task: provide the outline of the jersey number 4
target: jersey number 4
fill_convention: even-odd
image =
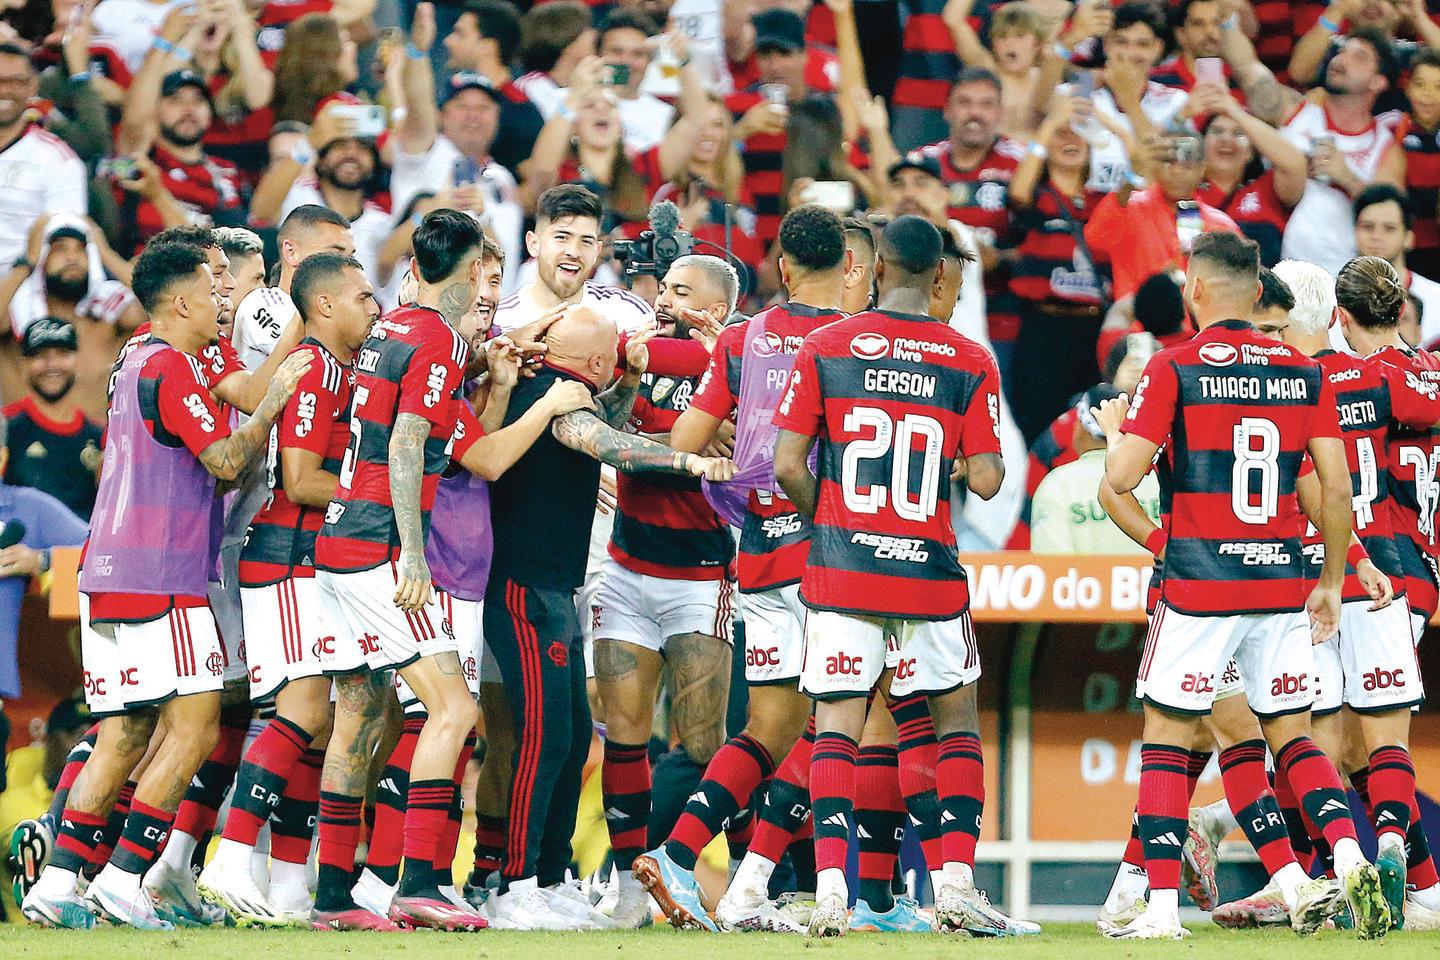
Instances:
[[[944,434],[943,426],[934,418],[912,413],[895,420],[885,410],[858,405],[846,413],[842,426],[848,434],[873,429],[873,437],[850,441],[845,447],[842,462],[842,492],[846,508],[856,514],[877,514],[891,499],[893,512],[903,519],[924,523],[934,516],[938,505]],[[888,455],[891,459],[891,485],[871,484],[862,490],[859,486],[859,467],[862,460],[881,459]],[[910,500],[912,453],[917,437],[924,443],[917,497]]]

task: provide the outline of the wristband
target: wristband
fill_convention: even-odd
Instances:
[[[1027,153],[1032,156],[1042,160],[1048,158],[1048,148],[1037,141],[1032,141],[1027,148]]]
[[[51,568],[51,551],[48,549],[43,549],[38,552],[38,568],[40,573],[47,573]]]
[[[175,45],[163,37],[158,35],[152,39],[152,47],[160,52],[168,54],[175,50]]]
[[[86,82],[91,80],[93,75],[89,69],[69,75],[68,80],[73,83]]]
[[[1239,25],[1239,18],[1238,13],[1232,12],[1221,24],[1222,30],[1230,31],[1236,29]]]
[[[1068,62],[1072,61],[1073,51],[1063,43],[1057,40],[1054,45],[1053,50],[1054,55],[1060,60]]]
[[[188,62],[193,60],[193,53],[187,49],[178,45],[174,45],[170,55],[183,62]]]
[[[301,137],[292,148],[290,155],[291,159],[302,167],[307,165],[314,159],[316,152],[308,141]]]
[[[1340,25],[1322,14],[1317,20],[1316,23],[1332,34],[1339,34],[1341,29]]]
[[[576,116],[576,112],[568,103],[561,101],[556,111],[559,116],[568,121],[573,121]]]
[[[419,60],[423,59],[428,55],[427,52],[419,48],[412,41],[407,41],[405,47],[405,53],[407,58],[413,60]]]
[[[1168,542],[1168,535],[1164,529],[1158,527],[1147,536],[1144,545],[1145,549],[1157,558],[1163,552]]]
[[[1368,554],[1363,544],[1359,542],[1352,543],[1347,551],[1346,560],[1347,567],[1356,568],[1361,561],[1369,559]]]

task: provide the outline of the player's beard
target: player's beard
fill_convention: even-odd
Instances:
[[[337,189],[349,191],[363,188],[370,179],[372,173],[368,172],[361,176],[352,178],[339,176],[336,168],[326,167],[316,170],[318,178],[330,184]]]
[[[61,400],[69,394],[73,388],[76,379],[74,374],[70,374],[65,379],[62,386],[56,389],[46,389],[42,387],[40,381],[32,380],[30,384],[35,393],[48,403],[55,403]]]
[[[196,134],[181,134],[174,126],[161,125],[159,129],[163,138],[179,147],[186,148],[199,144],[202,140],[206,131],[204,127],[200,127]]]
[[[566,261],[556,261],[547,268],[542,265],[540,272],[541,279],[554,295],[565,301],[574,296],[582,289],[585,281],[593,272],[593,268],[587,271],[583,267],[574,273],[568,273],[560,269],[560,262],[570,263]]]
[[[693,328],[692,324],[682,315],[672,314],[668,311],[656,311],[656,317],[662,324],[666,323],[673,324],[673,330],[663,335],[678,339],[689,339],[690,332]]]
[[[78,303],[87,294],[89,287],[89,276],[83,273],[76,277],[68,277],[60,273],[46,273],[45,278],[45,291],[48,296],[65,303]]]

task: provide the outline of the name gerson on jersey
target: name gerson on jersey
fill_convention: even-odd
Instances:
[[[1000,452],[998,417],[999,375],[993,358],[984,347],[928,317],[872,310],[826,326],[806,337],[774,421],[782,429],[819,437],[818,473],[820,484],[809,559],[801,585],[802,600],[812,608],[872,616],[924,620],[952,620],[968,607],[968,586],[957,553],[949,506],[952,468],[957,458]]]

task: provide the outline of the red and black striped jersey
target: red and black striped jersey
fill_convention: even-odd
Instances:
[[[804,572],[810,537],[810,525],[780,493],[752,492],[738,547],[737,578],[741,592],[756,592],[799,582]],[[736,323],[724,328],[691,403],[698,409],[717,418],[731,418],[738,408],[741,380],[741,365],[746,343],[746,323]],[[822,309],[788,301],[763,311],[767,341],[776,352],[797,355],[807,334],[844,316],[839,310]]]
[[[338,572],[366,570],[398,557],[400,545],[390,490],[389,443],[398,415],[410,413],[424,418],[431,426],[424,444],[420,505],[422,528],[428,536],[429,517],[440,475],[449,463],[449,445],[454,431],[463,372],[469,355],[469,345],[436,310],[412,304],[395,309],[376,321],[357,355],[349,425],[351,433],[340,470],[338,495],[330,504],[315,546],[316,569]]]
[[[1296,481],[1311,438],[1341,436],[1333,394],[1320,366],[1291,347],[1261,336],[1247,321],[1230,320],[1214,323],[1187,342],[1161,351],[1148,361],[1123,429],[1163,447],[1159,473],[1170,511],[1163,590],[1165,603],[1184,614],[1209,615],[1299,611],[1306,593]]]
[[[735,544],[728,527],[709,504],[696,477],[620,473],[617,482],[617,510],[608,550],[611,556],[625,568],[644,575],[681,580],[718,580],[730,577]],[[645,374],[628,424],[639,433],[667,433],[691,402],[698,378],[677,378]]]
[[[1271,267],[1281,259],[1281,244],[1291,208],[1286,206],[1275,191],[1273,169],[1266,171],[1250,182],[1240,184],[1228,195],[1207,181],[1196,190],[1196,199],[1228,214],[1245,236],[1259,245],[1261,262]]]
[[[1393,527],[1406,580],[1407,595],[1412,609],[1429,615],[1435,613],[1437,600],[1436,561],[1440,554],[1435,528],[1437,504],[1440,500],[1440,432],[1433,425],[1438,418],[1431,407],[1440,395],[1440,359],[1433,354],[1387,347],[1367,357],[1365,361],[1382,368],[1391,387],[1393,426],[1389,440],[1389,476]],[[1421,404],[1414,412],[1406,408],[1411,403]]]
[[[867,311],[821,328],[805,339],[774,421],[778,427],[819,439],[819,491],[810,556],[801,585],[801,597],[809,607],[861,615],[926,620],[951,620],[969,607],[968,585],[958,557],[950,510],[951,470],[957,458],[1000,452],[998,416],[999,376],[993,356],[984,347],[929,317],[885,311]]]
[[[1075,222],[1082,226],[1104,193],[1087,189],[1079,198],[1062,197],[1053,187],[1037,192],[1033,205],[1016,213],[1013,229],[1017,244],[1010,270],[1009,291],[1024,301],[1035,303],[1044,302],[1099,307],[1104,299],[1103,287],[1109,282],[1105,263],[1093,264],[1077,242]]]
[[[323,345],[307,336],[291,353],[309,353],[312,362],[271,431],[267,456],[268,499],[252,521],[241,552],[238,581],[245,587],[265,586],[294,576],[313,576],[315,538],[322,524],[325,509],[297,504],[290,500],[284,488],[282,460],[286,450],[302,450],[322,456],[321,469],[338,475],[350,435],[348,417],[354,377],[351,367],[341,364]]]
[[[1406,190],[1410,196],[1414,213],[1414,248],[1406,254],[1407,266],[1425,276],[1434,276],[1440,272],[1440,222],[1437,218],[1437,207],[1440,203],[1440,131],[1423,129],[1411,115],[1405,115],[1396,134],[1406,155]]]
[[[962,66],[955,52],[955,42],[942,14],[947,4],[945,0],[909,0],[901,41],[902,45],[898,73],[892,98],[892,106],[919,107],[940,111],[944,109],[951,85]]]
[[[1288,79],[1288,66],[1295,43],[1311,29],[1327,7],[1327,3],[1310,0],[1258,0],[1253,5],[1260,30],[1255,40],[1256,52],[1264,63],[1284,82]]]
[[[222,332],[215,342],[203,348],[198,358],[202,374],[208,387],[212,391],[232,373],[246,372],[246,367],[239,357],[229,336]],[[134,349],[148,341],[151,333],[151,322],[146,320],[137,327],[121,347],[112,368],[106,395],[113,395],[114,384],[121,365]]]

